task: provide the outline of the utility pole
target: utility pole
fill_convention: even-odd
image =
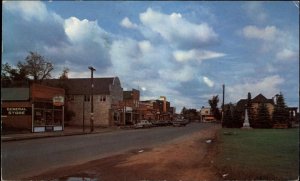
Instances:
[[[91,66],[87,67],[91,70],[91,106],[90,121],[90,131],[93,132],[94,130],[94,115],[93,111],[94,113],[93,104],[93,90],[94,86],[93,79],[93,72],[97,70],[95,69]]]
[[[225,93],[225,84],[222,85],[223,90],[223,94],[222,107],[222,116],[221,125],[223,123],[224,115],[224,107]]]

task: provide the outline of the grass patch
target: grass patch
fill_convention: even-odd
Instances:
[[[235,179],[241,180],[250,179],[260,180],[264,179],[281,180],[286,180],[297,179],[299,175],[299,128],[289,129],[253,129],[249,130],[224,128],[219,131],[218,137],[220,143],[218,147],[218,155],[216,159],[216,165],[221,174],[229,174],[225,178],[230,180]]]

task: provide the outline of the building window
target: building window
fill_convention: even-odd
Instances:
[[[74,95],[68,95],[67,98],[68,101],[74,101]]]
[[[106,96],[99,96],[99,101],[101,102],[105,102],[106,100]]]
[[[84,95],[84,100],[85,102],[89,102],[90,100],[90,95]]]

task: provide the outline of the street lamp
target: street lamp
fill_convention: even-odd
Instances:
[[[97,70],[95,69],[91,66],[87,67],[91,70],[91,106],[90,121],[90,131],[93,132],[94,130],[94,118],[93,111],[94,113],[93,106],[93,90],[94,86],[93,81],[93,72]]]

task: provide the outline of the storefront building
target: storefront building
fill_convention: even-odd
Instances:
[[[32,132],[59,131],[63,131],[64,127],[64,102],[65,90],[60,88],[46,86],[34,83],[31,83],[26,86],[18,87],[11,87],[1,88],[2,112],[1,111],[2,127],[3,129],[28,130]]]

